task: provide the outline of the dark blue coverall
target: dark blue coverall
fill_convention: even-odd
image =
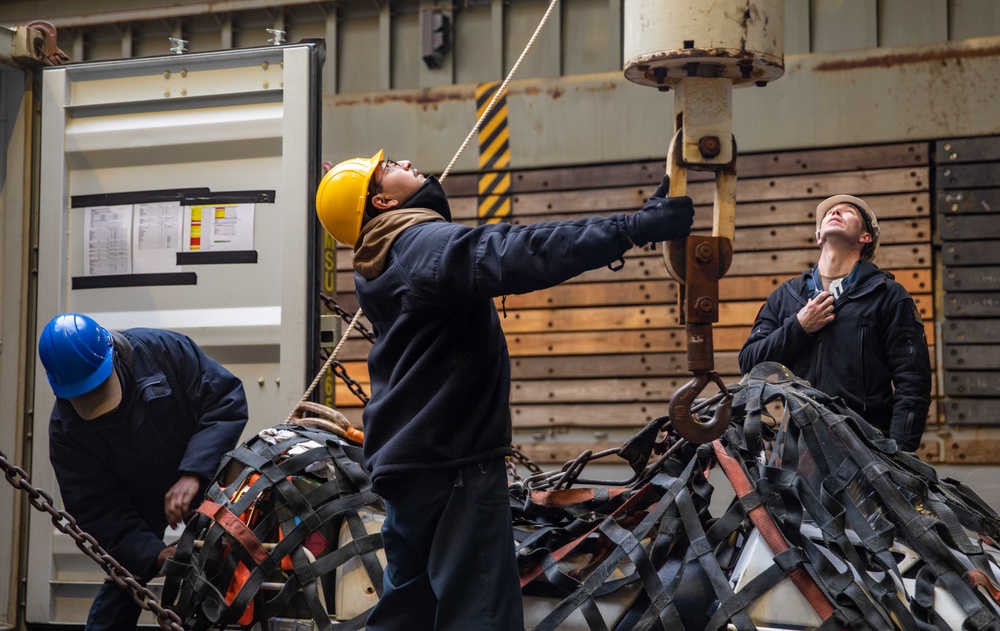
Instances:
[[[157,574],[156,559],[165,546],[162,535],[168,525],[163,498],[181,475],[196,474],[204,483],[189,507],[196,508],[207,483],[213,478],[224,454],[235,447],[248,419],[247,403],[241,381],[206,354],[188,337],[165,330],[137,328],[114,333],[115,369],[122,383],[122,401],[117,410],[91,420],[81,420],[68,400],[56,399],[49,425],[50,455],[66,510],[76,518],[80,527],[144,584]],[[134,629],[141,610],[128,592],[109,580],[102,587],[91,608],[86,629]]]

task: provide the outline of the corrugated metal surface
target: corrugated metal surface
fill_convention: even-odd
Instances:
[[[936,143],[937,181],[936,211],[942,250],[943,368],[944,411],[951,423],[1000,426],[1000,362],[1000,202],[1000,138],[944,139]]]
[[[635,248],[627,254],[625,267],[617,272],[599,268],[549,290],[505,297],[503,325],[512,359],[512,416],[518,443],[530,456],[550,466],[576,457],[585,448],[596,450],[614,447],[647,422],[665,414],[668,400],[688,378],[683,329],[677,324],[676,285],[668,276],[659,251]],[[927,142],[745,155],[737,162],[741,177],[733,264],[720,284],[720,322],[715,328],[716,366],[727,382],[737,382],[741,375],[735,358],[764,299],[778,284],[816,263],[814,206],[820,198],[847,191],[863,196],[876,208],[884,231],[878,265],[892,271],[913,296],[927,323],[928,343],[935,344],[930,217],[930,161]],[[663,159],[651,161],[511,171],[512,209],[508,221],[519,224],[636,210],[661,179]],[[477,224],[477,175],[456,174],[445,181],[455,219],[470,225]],[[695,230],[703,235],[711,226],[712,182],[694,172],[688,190],[697,207]],[[356,310],[350,248],[339,248],[337,298],[348,311]],[[365,360],[370,345],[366,340],[349,340],[341,354],[351,376],[368,387]],[[360,402],[342,385],[338,385],[336,405],[360,424]],[[935,404],[930,427],[938,423]]]

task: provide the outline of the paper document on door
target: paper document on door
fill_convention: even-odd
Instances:
[[[95,276],[127,274],[132,273],[132,250],[131,246],[133,205],[116,205],[84,208],[84,276]]]
[[[179,271],[180,267],[176,264],[176,253],[181,251],[184,211],[179,202],[137,203],[134,208],[133,235],[133,273],[162,273]]]
[[[216,204],[185,207],[184,235],[183,250],[187,251],[253,250],[254,222],[255,204]]]

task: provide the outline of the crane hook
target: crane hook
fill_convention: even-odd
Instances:
[[[695,443],[703,444],[708,443],[722,436],[728,427],[732,417],[732,404],[733,398],[726,385],[717,372],[711,371],[694,371],[694,377],[678,389],[671,399],[668,408],[668,413],[673,429],[683,438]],[[703,421],[691,412],[693,403],[710,382],[714,382],[724,396],[717,406],[711,419]]]

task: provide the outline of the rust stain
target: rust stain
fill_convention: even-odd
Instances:
[[[565,89],[559,86],[557,86],[549,90],[549,94],[553,100],[558,100],[565,93]]]
[[[836,60],[818,63],[814,67],[814,71],[831,71],[850,70],[868,68],[885,68],[936,61],[944,63],[953,60],[961,63],[962,59],[1000,56],[1000,45],[981,48],[956,50],[943,48],[937,48],[906,53],[873,56],[864,58]]]
[[[609,81],[608,81],[598,85],[588,85],[584,87],[588,92],[595,93],[600,93],[614,91],[618,89],[621,84]]]
[[[448,91],[438,91],[434,92],[427,91],[423,92],[380,93],[368,94],[355,98],[346,98],[339,95],[328,99],[332,104],[339,107],[382,105],[397,103],[409,105],[420,105],[426,108],[437,107],[438,104],[455,101],[466,101],[474,99],[474,94],[470,92]]]

